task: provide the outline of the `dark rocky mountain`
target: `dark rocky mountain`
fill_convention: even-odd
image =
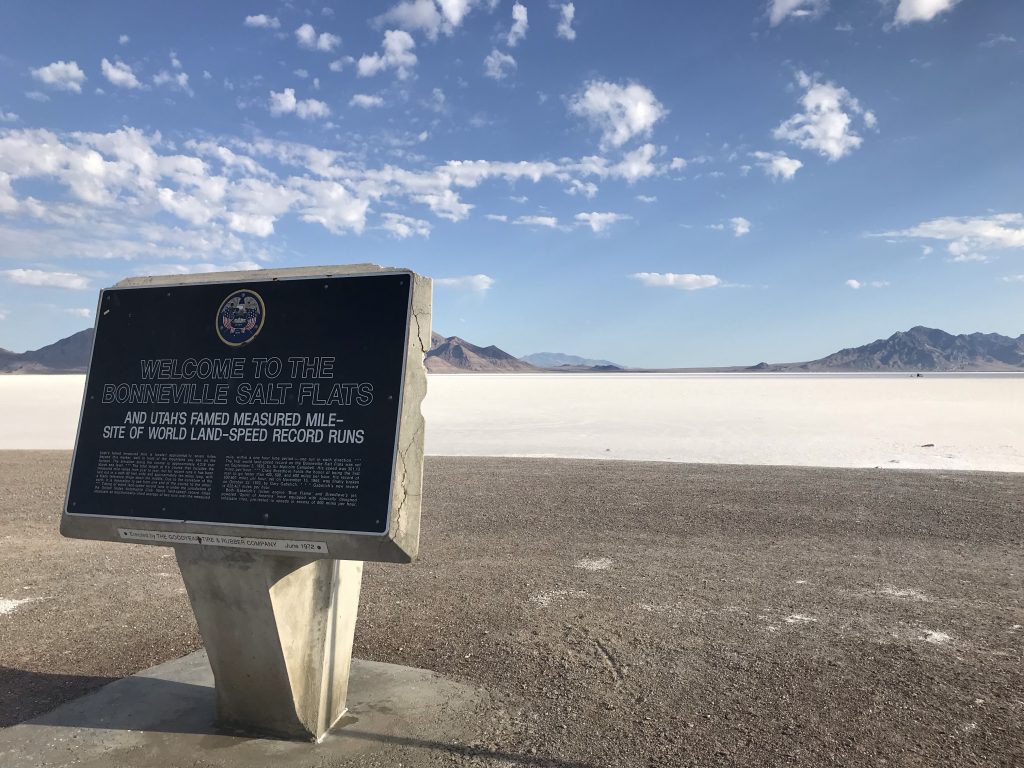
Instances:
[[[605,370],[619,370],[624,367],[610,361],[601,359],[590,359],[568,354],[555,352],[542,352],[526,355],[519,359],[538,367],[556,369],[566,366],[577,368],[601,368]]]
[[[1024,371],[1024,335],[1014,338],[992,333],[977,333],[953,335],[940,330],[918,326],[904,332],[898,332],[885,339],[880,339],[863,346],[841,350],[818,360],[802,363],[767,365],[762,363],[747,370],[809,371]]]
[[[93,329],[89,328],[36,350],[17,354],[0,348],[0,373],[84,373],[88,367],[92,344]]]
[[[436,333],[432,333],[432,345],[425,358],[425,366],[429,372],[440,373],[481,372],[537,372],[538,368],[520,360],[495,346],[481,347],[472,344],[456,336],[444,337]]]

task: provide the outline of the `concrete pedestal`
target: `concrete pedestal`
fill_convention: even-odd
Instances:
[[[358,561],[313,560],[217,547],[183,546],[174,549],[215,679],[218,726],[250,735],[269,735],[288,739],[318,741],[345,712],[353,641],[363,564]]]

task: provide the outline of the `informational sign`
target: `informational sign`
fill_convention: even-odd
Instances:
[[[106,289],[100,295],[94,345],[65,511],[68,518],[117,518],[109,538],[150,543],[198,542],[255,549],[327,551],[324,537],[305,535],[291,543],[268,536],[266,530],[382,535],[390,532],[415,275],[402,270],[376,273],[168,285],[143,285]],[[249,537],[226,534],[210,526],[265,529]],[[146,521],[180,525],[146,528]]]

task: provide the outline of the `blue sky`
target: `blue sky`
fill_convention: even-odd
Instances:
[[[0,347],[35,348],[89,325],[97,290],[129,275],[369,261],[415,269],[435,278],[434,329],[513,352],[561,351],[641,366],[692,366],[810,359],[921,323],[956,332],[1024,333],[1023,123],[1024,4],[1002,0],[791,0],[657,3],[421,0],[375,3],[52,3],[6,0],[0,8]]]

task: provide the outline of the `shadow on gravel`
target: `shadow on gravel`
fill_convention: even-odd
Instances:
[[[439,741],[362,732],[347,727],[333,733],[349,738],[382,742],[399,746],[433,750],[447,752],[464,757],[491,759],[534,768],[595,768],[594,764],[548,757],[540,755],[520,754],[461,744],[453,744]]]
[[[140,730],[177,733],[214,734],[219,732],[212,725],[215,707],[214,691],[210,687],[164,680],[157,678],[134,676],[122,679],[40,673],[0,667],[0,727],[6,727],[34,719],[38,725],[115,730]],[[104,687],[104,707],[95,706],[87,694]],[[167,702],[174,702],[175,717],[167,722]]]
[[[53,674],[27,671],[0,666],[0,728],[7,727],[26,721],[51,710],[70,700],[80,697],[112,682],[115,678],[92,676]]]

